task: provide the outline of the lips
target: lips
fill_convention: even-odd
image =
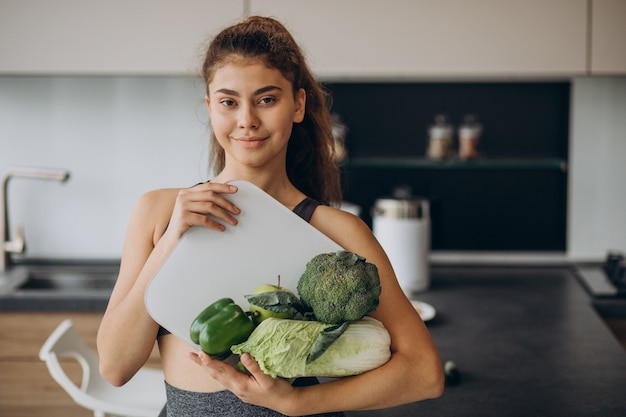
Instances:
[[[256,137],[247,137],[235,138],[235,141],[245,147],[256,147],[261,145],[266,142],[269,138],[267,137],[258,137],[254,136]]]

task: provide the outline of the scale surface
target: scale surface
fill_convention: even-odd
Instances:
[[[228,226],[225,232],[219,232],[201,227],[194,227],[185,234],[149,284],[145,296],[146,309],[156,322],[194,347],[189,337],[189,327],[197,315],[210,304],[222,297],[230,297],[246,311],[249,305],[244,296],[252,293],[260,284],[276,284],[278,274],[281,278],[281,285],[295,292],[299,278],[304,271],[308,261],[318,254],[339,251],[341,247],[262,190],[249,182],[236,180],[229,183],[238,186],[238,192],[228,198],[241,209],[237,226]]]

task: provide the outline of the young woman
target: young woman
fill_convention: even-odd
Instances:
[[[253,17],[220,32],[209,46],[203,66],[206,89],[206,101],[212,128],[212,161],[216,176],[210,181],[190,188],[155,190],[142,196],[133,209],[124,245],[119,276],[98,333],[98,348],[101,374],[114,385],[123,385],[144,365],[157,339],[163,367],[168,398],[167,416],[294,416],[318,414],[341,415],[341,411],[383,408],[440,396],[443,389],[443,373],[438,353],[424,324],[401,290],[386,255],[365,223],[352,214],[330,207],[341,200],[338,170],[333,160],[333,142],[327,97],[308,69],[301,51],[285,28],[274,19]],[[392,358],[381,367],[357,376],[338,379],[326,383],[303,386],[263,375],[253,357],[245,354],[240,358],[250,374],[240,373],[227,362],[214,360],[202,352],[191,352],[187,344],[158,326],[148,314],[144,305],[144,293],[150,280],[184,233],[193,226],[214,229],[216,234],[236,225],[240,210],[228,200],[238,189],[225,183],[234,179],[242,179],[254,183],[348,251],[359,254],[378,267],[382,289],[379,307],[371,315],[383,323],[391,335]]]

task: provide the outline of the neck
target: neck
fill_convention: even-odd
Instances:
[[[293,208],[304,196],[289,180],[284,170],[279,173],[269,172],[265,169],[260,171],[248,168],[243,170],[234,170],[227,167],[211,181],[223,183],[233,180],[245,180],[255,185],[289,208]]]

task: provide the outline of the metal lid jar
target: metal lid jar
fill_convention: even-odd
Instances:
[[[442,114],[435,115],[435,122],[428,129],[429,140],[427,150],[427,155],[430,159],[441,160],[449,158],[451,156],[453,135],[453,126],[448,121],[448,117]]]
[[[420,219],[429,219],[429,201],[424,199],[416,198],[380,198],[375,201],[372,216],[377,217],[401,219],[413,218]]]

